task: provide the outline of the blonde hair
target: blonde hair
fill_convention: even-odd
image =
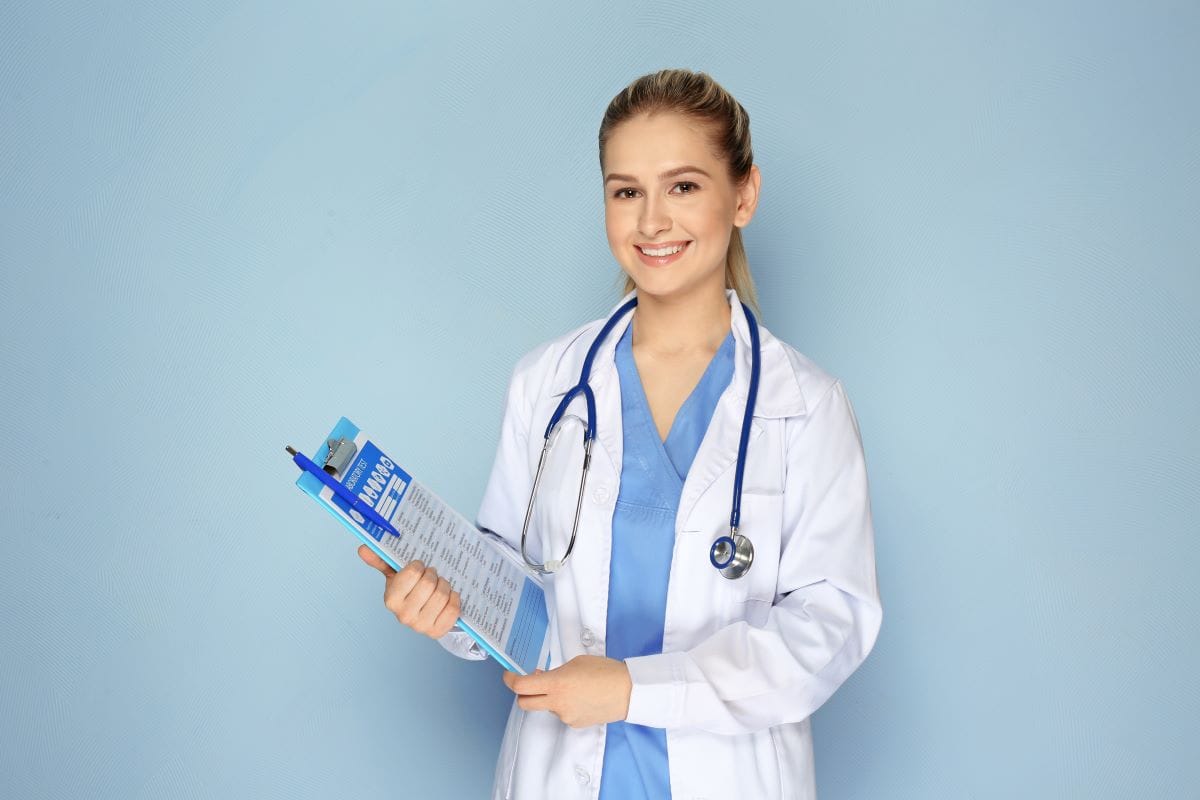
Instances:
[[[665,69],[637,78],[614,97],[607,108],[599,130],[599,153],[602,174],[606,142],[617,125],[638,115],[666,111],[681,113],[708,125],[713,145],[727,163],[730,177],[736,185],[748,178],[753,161],[748,113],[734,97],[707,74],[683,69]],[[727,288],[733,288],[741,299],[757,311],[756,291],[742,241],[740,229],[735,226],[731,232],[726,258],[725,282]],[[624,293],[635,289],[632,279],[625,276]]]

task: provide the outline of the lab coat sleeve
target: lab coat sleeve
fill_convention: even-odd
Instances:
[[[531,411],[527,403],[522,377],[534,352],[517,364],[510,379],[498,446],[490,476],[475,522],[482,533],[515,550],[519,547],[519,539],[532,479],[525,454],[528,446]],[[455,628],[439,639],[439,643],[454,655],[470,660],[485,660],[488,654],[465,632]]]
[[[777,594],[761,627],[741,621],[725,626],[689,650],[626,659],[633,685],[626,721],[659,728],[693,728],[721,734],[737,734],[804,720],[826,701],[867,656],[876,639],[882,616],[875,574],[874,541],[866,469],[858,425],[842,385],[834,381],[806,416],[787,418],[787,466]]]

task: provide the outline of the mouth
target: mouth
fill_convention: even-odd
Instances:
[[[669,242],[657,244],[648,243],[633,245],[641,261],[648,266],[665,266],[679,259],[686,252],[692,241],[687,240],[683,241]]]

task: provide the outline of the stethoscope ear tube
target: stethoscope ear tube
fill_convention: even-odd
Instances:
[[[730,524],[731,532],[736,535],[740,522],[740,505],[742,493],[742,485],[752,419],[757,397],[758,386],[761,366],[760,361],[760,341],[756,319],[748,307],[743,304],[744,311],[751,340],[751,372],[742,426],[740,434],[731,507]]]
[[[730,519],[730,535],[718,537],[710,550],[710,561],[726,579],[737,579],[745,575],[753,562],[754,548],[748,537],[739,533],[742,487],[749,437],[757,395],[761,367],[760,340],[756,319],[750,309],[742,303],[751,340],[751,372],[746,404],[740,436],[736,465]]]
[[[566,550],[561,559],[548,559],[542,563],[536,562],[529,557],[526,546],[529,525],[548,454],[561,429],[556,427],[561,421],[561,415],[555,415],[559,417],[553,421],[547,432],[539,459],[522,529],[520,546],[522,557],[528,565],[540,574],[545,575],[558,571],[572,552],[576,540],[586,486],[586,482],[589,471],[593,439],[585,435],[583,464],[570,539]]]
[[[526,547],[527,533],[544,466],[550,446],[550,433],[548,429],[543,445],[530,494],[521,534],[520,546],[522,557],[529,566],[541,574],[554,571],[546,569],[546,564],[538,564],[529,558]]]

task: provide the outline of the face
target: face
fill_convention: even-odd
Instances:
[[[740,187],[729,178],[727,162],[713,153],[709,136],[702,124],[674,112],[634,117],[613,128],[605,149],[605,213],[607,237],[614,256],[638,288],[639,295],[681,299],[696,292],[724,291],[726,253],[733,226],[744,227],[753,215],[761,179],[756,165]]]

